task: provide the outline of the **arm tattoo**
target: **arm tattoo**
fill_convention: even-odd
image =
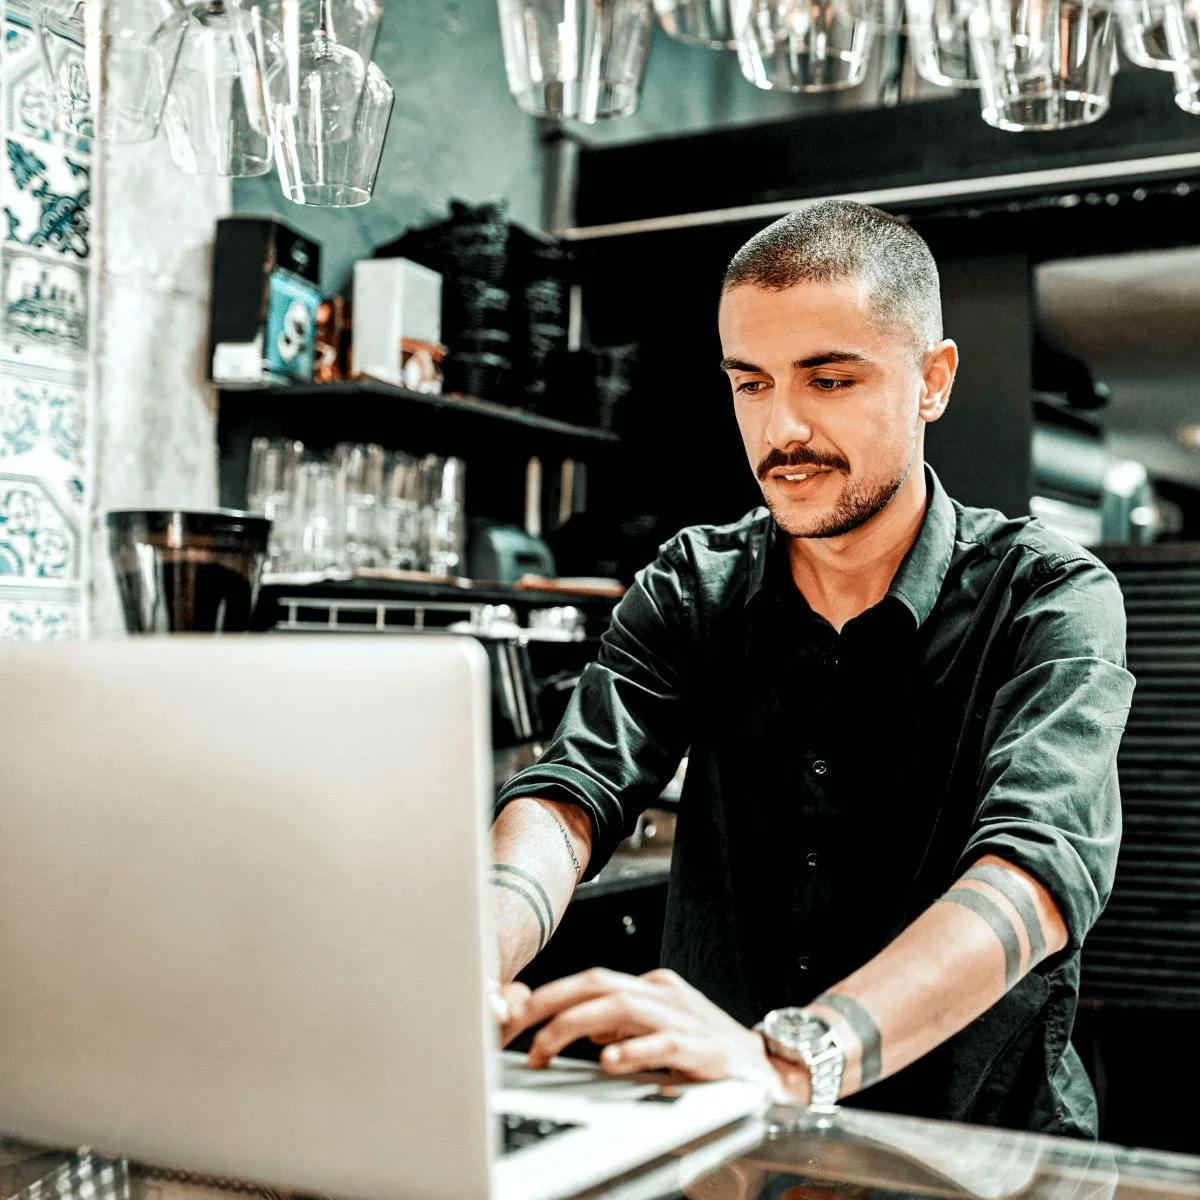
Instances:
[[[582,869],[581,865],[574,850],[570,837],[566,828],[554,813],[546,810],[558,828],[573,868],[574,878],[578,882]]]
[[[549,928],[553,929],[555,922],[553,905],[541,884],[535,876],[522,869],[506,863],[492,863],[492,872],[516,876],[536,892],[544,906],[546,922]]]
[[[493,885],[515,893],[525,900],[533,912],[539,928],[539,939],[537,949],[538,954],[547,942],[549,935],[542,913],[533,895],[521,883],[494,875],[491,881]]]
[[[995,865],[975,865],[962,878],[980,881],[993,888],[1008,900],[1018,914],[1025,928],[1030,949],[1030,968],[1043,960],[1046,954],[1046,944],[1040,919],[1035,905],[1027,887],[1013,873]]]
[[[819,1005],[826,1007],[839,1014],[850,1026],[861,1046],[862,1051],[860,1068],[861,1086],[865,1088],[878,1081],[882,1074],[881,1035],[875,1020],[862,1004],[849,996],[834,992],[827,992],[818,997],[810,1007]]]
[[[982,918],[990,927],[1002,945],[1005,963],[1005,991],[1009,989],[1021,978],[1020,945],[1016,931],[1010,918],[994,900],[980,892],[968,888],[954,887],[942,897],[938,903],[953,903],[968,909]]]

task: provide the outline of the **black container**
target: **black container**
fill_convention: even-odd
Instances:
[[[264,516],[229,510],[188,511],[168,510],[115,510],[108,513],[109,549],[129,633],[205,632],[241,632],[249,628],[267,550],[271,521]]]

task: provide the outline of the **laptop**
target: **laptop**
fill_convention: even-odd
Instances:
[[[5,735],[5,781],[0,793],[0,1131],[44,1144],[90,1147],[153,1165],[358,1200],[559,1200],[636,1169],[762,1109],[759,1089],[734,1081],[666,1088],[656,1074],[623,1081],[567,1059],[536,1073],[500,1052],[484,995],[483,949],[490,932],[485,876],[492,790],[486,657],[471,639],[410,636],[387,638],[168,638],[0,649],[0,725]]]

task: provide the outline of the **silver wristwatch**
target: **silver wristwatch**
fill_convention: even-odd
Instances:
[[[845,1062],[845,1052],[837,1035],[826,1021],[802,1008],[788,1007],[770,1011],[755,1028],[763,1037],[769,1053],[773,1056],[805,1066],[809,1074],[811,1091],[810,1107],[822,1111],[835,1109],[840,1092]]]

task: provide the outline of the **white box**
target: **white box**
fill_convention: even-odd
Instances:
[[[358,261],[354,268],[352,356],[354,372],[398,384],[403,382],[402,359],[402,339],[408,338],[439,345],[441,338],[441,274],[405,258],[380,258]]]

